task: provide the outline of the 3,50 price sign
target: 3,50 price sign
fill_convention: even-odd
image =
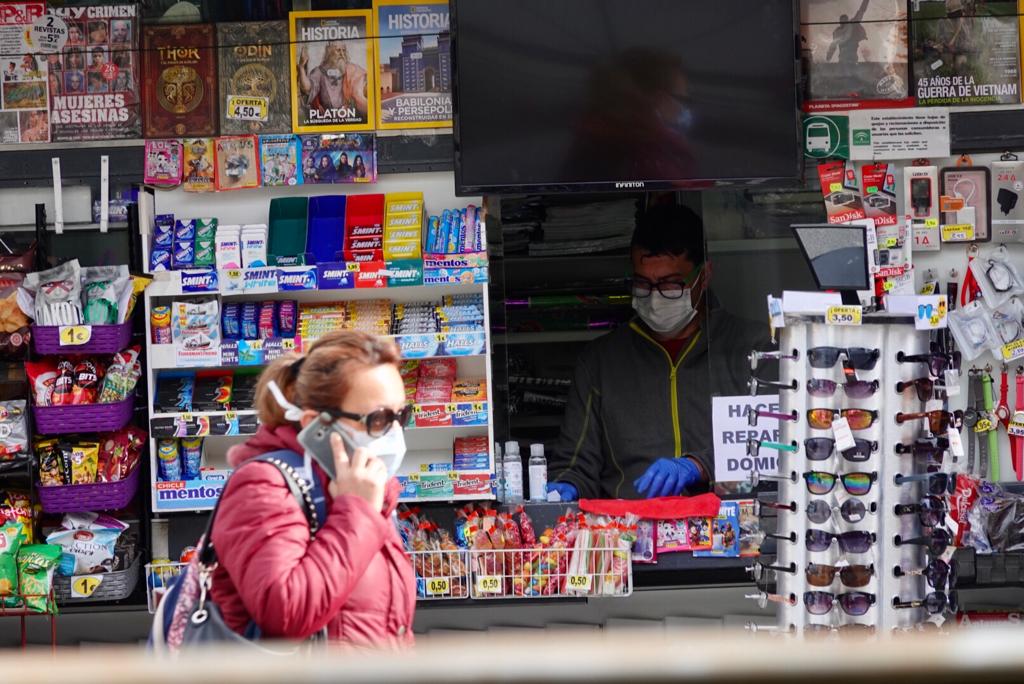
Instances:
[[[826,310],[825,321],[827,325],[862,325],[863,311],[861,306],[845,305],[843,306],[831,306]]]

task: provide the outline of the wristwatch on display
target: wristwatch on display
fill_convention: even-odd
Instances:
[[[978,435],[973,430],[980,417],[976,404],[981,400],[981,377],[973,368],[969,374],[968,394],[963,419],[964,425],[970,432],[963,441],[967,444],[967,472],[973,475],[975,462],[974,455],[974,445]]]

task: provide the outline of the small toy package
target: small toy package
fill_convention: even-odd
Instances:
[[[148,185],[163,187],[172,187],[180,185],[182,177],[182,146],[179,140],[148,140],[145,144],[144,182]]]
[[[25,600],[25,604],[30,610],[40,613],[57,613],[57,607],[52,595],[52,580],[61,558],[62,552],[61,547],[48,544],[22,546],[18,554],[19,583],[20,593]]]
[[[657,563],[657,532],[658,526],[656,522],[652,520],[642,519],[637,521],[637,538],[632,550],[632,560],[634,563],[649,564]]]
[[[740,557],[740,507],[737,501],[722,501],[718,515],[712,520],[711,541],[711,549],[694,550],[693,557]]]

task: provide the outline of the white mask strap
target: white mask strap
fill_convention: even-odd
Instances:
[[[288,401],[280,388],[275,381],[271,380],[267,386],[270,391],[281,408],[285,410],[284,416],[287,421],[298,422],[301,420],[303,413],[302,409]]]

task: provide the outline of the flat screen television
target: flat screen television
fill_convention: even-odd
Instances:
[[[797,93],[799,55],[797,13],[793,0],[451,0],[456,188],[459,194],[680,189],[799,178],[801,161]]]

